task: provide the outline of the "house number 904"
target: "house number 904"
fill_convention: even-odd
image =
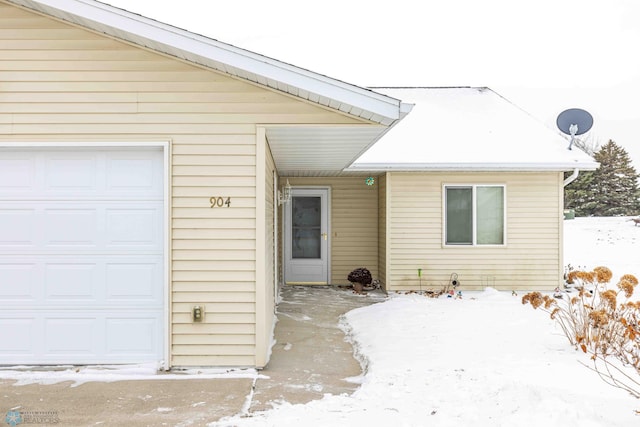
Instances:
[[[230,207],[230,197],[225,197],[227,198],[221,197],[211,197],[209,201],[211,206],[209,207],[213,208],[226,207]]]

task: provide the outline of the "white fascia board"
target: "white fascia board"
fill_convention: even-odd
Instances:
[[[547,172],[556,171],[558,172],[576,170],[594,170],[598,168],[600,164],[593,162],[585,163],[579,162],[569,163],[562,163],[553,164],[545,163],[486,163],[482,164],[464,163],[423,163],[407,164],[391,163],[387,164],[375,163],[360,163],[352,165],[344,170],[346,172],[366,171],[373,172],[389,172],[396,171],[400,172],[439,171],[462,171],[466,172],[473,171],[485,172],[496,171],[543,171]]]
[[[273,80],[309,92],[321,95],[363,110],[369,111],[394,121],[400,119],[401,102],[391,97],[343,82],[248,51],[117,8],[90,0],[8,0],[13,3],[32,8],[68,21],[73,17],[81,19],[73,22],[80,25],[87,21],[97,24],[93,29],[121,39],[126,33],[151,41],[150,46],[165,45],[204,59],[203,65],[218,69],[212,62],[219,62],[229,67],[247,71],[268,80]]]

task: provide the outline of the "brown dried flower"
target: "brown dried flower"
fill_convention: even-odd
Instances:
[[[608,283],[611,279],[613,275],[610,269],[606,267],[602,266],[597,266],[599,267],[594,268],[593,272],[595,276],[595,277],[599,283]]]
[[[547,295],[546,294],[543,298],[544,302],[544,307],[545,309],[549,309],[551,305],[556,304],[556,300]]]
[[[600,296],[601,296],[602,300],[608,305],[611,310],[615,310],[616,309],[617,301],[617,293],[613,290],[609,290],[602,292]]]
[[[539,292],[531,292],[523,297],[523,303],[529,302],[532,306],[535,310],[536,309],[542,305],[544,301],[541,293]]]
[[[596,328],[604,327],[608,324],[609,318],[608,313],[604,310],[595,310],[590,312],[588,316],[591,321],[592,325]]]
[[[577,274],[577,278],[578,278],[584,282],[593,282],[595,278],[595,274],[596,273],[592,272],[579,271]]]
[[[626,298],[630,298],[633,294],[634,290],[634,285],[629,281],[625,279],[621,279],[618,283],[617,286],[620,290],[624,292]]]
[[[634,287],[639,283],[637,278],[634,275],[630,274],[625,274],[620,278],[621,282],[623,280],[629,281]]]

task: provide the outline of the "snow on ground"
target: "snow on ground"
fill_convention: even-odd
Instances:
[[[546,314],[521,304],[519,295],[487,289],[483,292],[464,292],[464,299],[431,299],[416,295],[394,295],[386,302],[354,310],[346,315],[343,321],[367,373],[357,380],[363,385],[352,395],[331,396],[303,405],[279,404],[274,409],[247,417],[237,416],[210,425],[215,426],[390,426],[538,426],[624,427],[640,423],[636,410],[640,408],[640,401],[606,384],[579,362],[589,363],[586,356],[573,350],[561,332]],[[603,264],[614,272],[614,281],[626,272],[640,277],[640,264],[636,263],[640,239],[640,228],[626,218],[578,218],[565,221],[565,264],[590,269]],[[139,379],[254,378],[259,375],[255,370],[196,370],[158,375],[154,364],[79,368],[69,367],[56,371],[41,371],[15,367],[0,369],[0,378],[17,379],[16,385],[70,381],[77,385],[90,381],[113,381]]]
[[[328,396],[304,405],[279,404],[274,409],[247,417],[227,418],[210,426],[399,426],[546,426],[612,427],[638,425],[640,418],[635,411],[640,408],[640,401],[620,390],[606,384],[579,362],[590,363],[587,356],[574,350],[546,313],[521,305],[521,296],[488,289],[482,292],[464,292],[463,299],[431,299],[416,295],[394,295],[386,302],[353,310],[345,316],[344,323],[366,368],[361,387],[351,396]],[[640,237],[640,229],[626,218],[579,218],[565,221],[565,264],[590,268],[604,264],[614,272],[614,280],[626,272],[640,276],[640,266],[635,263]]]
[[[635,226],[630,217],[595,217],[593,218],[580,218],[564,221],[565,237],[564,264],[590,269],[599,265],[607,266],[612,270],[615,280],[626,273],[633,274],[640,278],[640,234],[640,226]],[[640,295],[636,296],[640,299]]]
[[[231,378],[257,378],[261,376],[255,369],[187,369],[170,373],[159,372],[157,364],[150,363],[148,364],[114,365],[94,366],[59,366],[55,369],[43,368],[35,366],[22,366],[0,367],[0,378],[4,379],[15,380],[14,386],[33,384],[53,384],[70,381],[73,383],[71,388],[89,382],[111,382],[133,380],[173,380]]]

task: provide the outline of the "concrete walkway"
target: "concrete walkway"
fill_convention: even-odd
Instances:
[[[282,302],[278,306],[277,322],[275,330],[275,341],[270,362],[261,373],[270,378],[257,380],[255,391],[251,406],[251,411],[267,409],[279,401],[286,401],[290,403],[302,403],[321,398],[326,394],[352,393],[359,386],[344,379],[362,374],[360,364],[353,358],[353,348],[350,343],[346,342],[344,333],[339,327],[340,316],[356,308],[383,301],[385,297],[381,291],[370,292],[365,295],[356,295],[349,289],[334,287],[289,287],[281,289]]]
[[[365,295],[355,295],[349,289],[330,287],[285,287],[281,293],[282,300],[278,307],[278,321],[275,331],[275,344],[270,362],[258,379],[240,378],[164,380],[161,373],[155,380],[132,380],[113,382],[91,382],[72,387],[72,381],[47,385],[34,384],[14,386],[15,381],[0,379],[0,424],[5,423],[5,417],[9,411],[55,412],[59,426],[204,426],[226,416],[267,409],[277,402],[303,403],[320,398],[325,394],[352,393],[358,386],[344,379],[360,375],[362,369],[352,356],[353,348],[344,339],[344,334],[339,328],[339,319],[341,315],[355,308],[383,301],[385,297],[379,290]]]

